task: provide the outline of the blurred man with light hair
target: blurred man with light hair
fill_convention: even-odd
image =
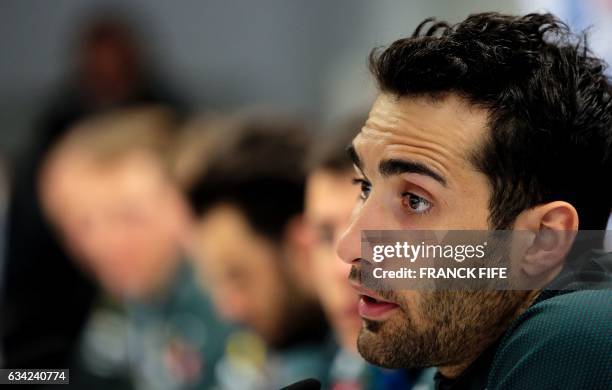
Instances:
[[[128,321],[126,325],[128,363],[133,369],[136,388],[157,389],[186,389],[212,385],[214,364],[222,352],[225,329],[214,318],[208,301],[201,296],[183,259],[181,245],[190,228],[191,218],[187,204],[174,178],[175,149],[174,144],[177,125],[172,112],[160,107],[145,107],[112,112],[85,120],[69,131],[48,156],[40,177],[40,192],[45,211],[80,267],[98,282],[106,294],[119,301],[127,303]],[[105,349],[95,344],[96,318],[94,314],[89,329],[85,331],[83,346],[85,363],[92,359],[92,351]]]

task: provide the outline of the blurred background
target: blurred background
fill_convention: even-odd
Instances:
[[[266,104],[322,119],[334,118],[368,104],[373,92],[365,64],[365,57],[373,47],[387,44],[399,37],[408,35],[421,20],[430,15],[455,22],[474,12],[495,10],[513,13],[549,9],[581,29],[592,26],[593,43],[600,53],[610,59],[610,0],[568,1],[519,0],[405,1],[389,0],[373,2],[365,0],[303,1],[261,0],[255,5],[247,1],[186,0],[175,3],[153,0],[112,2],[91,0],[83,1],[59,0],[49,5],[33,0],[18,1],[4,0],[0,6],[0,46],[3,54],[0,58],[0,117],[3,123],[0,138],[1,152],[12,162],[34,135],[34,121],[62,83],[71,76],[79,34],[88,20],[97,14],[112,13],[131,25],[147,50],[147,67],[155,71],[191,106],[199,108],[231,108],[254,104]]]
[[[189,102],[196,106],[221,108],[255,104],[279,105],[283,108],[311,115],[326,114],[341,110],[335,96],[351,97],[363,95],[363,89],[368,90],[368,77],[364,67],[366,53],[375,45],[381,45],[393,38],[409,32],[420,19],[430,14],[459,15],[465,11],[444,9],[455,6],[451,1],[437,7],[426,1],[411,4],[398,2],[375,5],[368,1],[308,2],[289,2],[265,0],[254,6],[248,2],[202,1],[185,1],[177,5],[161,1],[123,2],[116,8],[99,1],[58,2],[52,7],[43,7],[37,2],[3,2],[2,46],[7,54],[2,57],[2,86],[6,96],[2,102],[2,116],[6,124],[2,133],[2,144],[12,156],[21,148],[31,132],[33,115],[53,90],[69,73],[74,61],[73,48],[78,31],[92,14],[114,10],[134,22],[150,52],[150,64]],[[337,74],[342,74],[344,81],[337,79]],[[359,84],[351,89],[350,85],[355,82]]]
[[[121,214],[119,225],[131,224],[122,238],[133,243],[162,242],[162,234],[175,240],[162,250],[186,252],[187,206],[201,207],[189,198],[206,165],[215,163],[212,150],[236,151],[245,130],[256,127],[295,129],[284,120],[289,116],[299,123],[307,139],[318,133],[324,138],[308,143],[308,149],[348,134],[366,113],[377,92],[367,69],[367,56],[372,49],[409,35],[426,16],[457,22],[474,12],[497,11],[514,14],[550,10],[578,30],[588,29],[594,52],[612,62],[612,0],[491,0],[431,1],[312,0],[308,1],[134,0],[116,2],[89,0],[4,0],[0,1],[0,296],[4,302],[0,316],[0,367],[71,367],[84,388],[108,388],[109,383],[127,388],[242,388],[283,384],[313,370],[285,370],[291,374],[275,375],[284,369],[264,351],[285,350],[266,338],[268,328],[251,315],[219,309],[217,292],[197,287],[187,292],[164,288],[164,295],[180,296],[177,300],[150,298],[147,285],[163,284],[153,272],[149,281],[117,280],[131,272],[137,275],[152,267],[143,248],[121,248],[112,254],[97,254],[94,240],[110,241],[110,236],[85,237],[85,227],[63,217],[77,211],[62,208],[67,202],[74,206],[85,198],[57,198],[80,189],[100,194],[100,199],[87,199],[87,210],[107,201],[96,182],[112,188],[170,171],[169,184],[161,180],[149,194],[159,193],[165,185],[186,203],[178,206],[168,197],[149,207],[174,209],[175,225],[146,235],[138,226],[153,226],[144,216]],[[148,158],[125,165],[125,176],[110,177],[97,166],[109,156],[147,150]],[[352,358],[340,361],[341,378],[359,378],[364,368]],[[280,119],[253,125],[235,113],[262,112]],[[370,383],[396,383],[395,373],[368,372]],[[100,128],[128,129],[134,137],[100,137]],[[181,274],[173,263],[155,259],[159,273]],[[317,347],[337,357],[337,344],[322,337]],[[205,266],[204,277],[196,270],[199,285],[216,285],[209,277],[217,272]],[[143,256],[143,263],[127,269],[120,259]],[[420,373],[403,373],[402,379],[416,386]],[[61,170],[63,166],[90,167],[78,172]],[[338,332],[327,307],[323,307],[334,331]],[[297,357],[299,368],[315,366]],[[193,255],[213,258],[208,249]],[[145,361],[147,355],[160,355],[159,361]],[[316,353],[308,349],[295,356],[312,356]],[[173,164],[166,170],[167,154],[172,154]],[[206,233],[213,238],[216,231],[206,224]],[[77,187],[69,187],[67,177],[77,181]],[[202,364],[199,347],[210,363]],[[325,165],[307,168],[306,175]],[[220,141],[236,133],[233,142]],[[115,112],[136,107],[138,112]],[[245,356],[248,364],[235,364]],[[110,118],[96,117],[114,111]],[[168,215],[154,217],[168,222]],[[287,291],[270,291],[271,296]],[[270,153],[256,148],[252,152]]]

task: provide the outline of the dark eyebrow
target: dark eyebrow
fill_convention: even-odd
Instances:
[[[361,170],[362,170],[362,164],[360,159],[353,145],[351,144],[346,147],[346,151],[349,157],[352,161],[355,166]]]
[[[446,187],[447,184],[445,179],[426,165],[419,162],[395,159],[391,159],[383,161],[379,164],[379,171],[381,175],[386,177],[406,173],[412,173],[429,176]]]

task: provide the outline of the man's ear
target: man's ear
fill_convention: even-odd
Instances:
[[[301,215],[298,215],[293,217],[287,224],[285,233],[285,237],[290,245],[295,246],[301,250],[305,251],[309,251],[311,250],[315,240],[315,234],[311,225],[305,216]]]
[[[522,212],[517,218],[514,225],[514,230],[529,231],[534,234],[534,238],[521,262],[521,270],[530,278],[534,278],[550,280],[560,271],[571,248],[579,225],[578,214],[572,205],[563,201],[555,201],[531,208]]]
[[[289,250],[288,255],[292,260],[290,263],[295,274],[296,278],[305,290],[303,291],[313,291],[313,276],[311,256],[312,256],[312,231],[303,215],[299,215],[293,217],[287,224],[285,232],[285,250]]]
[[[305,259],[307,261],[311,253],[313,236],[312,231],[305,218],[303,215],[298,215],[291,218],[291,219],[287,224],[284,235],[287,248],[293,252],[292,256],[301,259]]]

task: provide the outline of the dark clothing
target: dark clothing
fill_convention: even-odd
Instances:
[[[437,373],[435,379],[437,389],[489,389],[612,389],[612,293],[611,289],[587,290],[546,290],[541,293],[533,304],[513,322],[504,335],[456,379],[448,379]],[[608,259],[612,261],[612,255],[608,253]]]
[[[79,272],[68,258],[45,222],[36,194],[35,178],[37,165],[32,164],[25,172],[18,172],[10,200],[7,221],[6,261],[0,317],[1,346],[3,347],[4,366],[8,368],[57,368],[68,367],[68,361],[72,353],[72,348],[85,321],[95,292],[93,284]]]

